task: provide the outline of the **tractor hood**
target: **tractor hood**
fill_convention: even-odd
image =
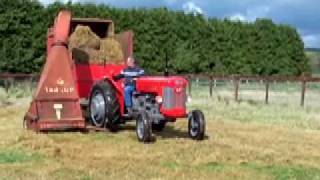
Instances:
[[[154,93],[158,95],[162,95],[164,86],[165,87],[169,87],[180,90],[184,90],[186,88],[187,84],[187,80],[181,77],[177,76],[167,76],[169,77],[161,76],[144,76],[137,79],[136,84],[137,91],[144,93]]]

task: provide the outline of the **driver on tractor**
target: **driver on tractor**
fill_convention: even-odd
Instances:
[[[114,80],[119,80],[123,78],[125,78],[124,87],[125,98],[124,96],[125,104],[125,106],[129,115],[133,114],[132,113],[132,94],[135,90],[135,82],[136,78],[140,77],[140,76],[144,75],[144,70],[137,66],[136,66],[134,57],[133,56],[129,56],[126,63],[127,67],[121,71],[121,73],[117,75],[113,76]]]

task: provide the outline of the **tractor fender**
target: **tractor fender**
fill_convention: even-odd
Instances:
[[[123,89],[123,87],[116,83],[112,78],[113,77],[109,77],[109,76],[107,77],[103,77],[105,78],[101,81],[107,81],[113,86],[116,91],[116,95],[120,106],[120,110],[121,114],[124,114],[124,108],[125,110],[124,101],[124,95],[122,87]],[[92,90],[91,88],[90,93]]]
[[[116,91],[116,92],[121,94],[122,95],[123,95],[123,91],[120,89],[123,87],[119,87],[119,85],[110,77],[106,77],[102,80],[107,81],[111,84],[112,84]]]

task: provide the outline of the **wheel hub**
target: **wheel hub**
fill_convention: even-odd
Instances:
[[[195,119],[194,117],[191,117],[191,128],[190,132],[192,136],[196,136],[197,135],[199,130],[198,131],[199,127],[199,124]]]
[[[93,121],[96,125],[102,125],[103,122],[105,117],[105,110],[106,110],[105,106],[105,102],[104,98],[101,93],[97,93],[93,96],[92,101],[90,107],[90,115]]]
[[[137,126],[138,124],[137,131],[139,138],[143,138],[144,130],[144,126],[143,121],[144,120],[140,119],[139,118],[138,122]]]

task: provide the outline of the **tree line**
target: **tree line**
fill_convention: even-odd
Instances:
[[[205,73],[221,75],[239,74],[248,75],[299,75],[310,72],[309,61],[305,55],[303,42],[296,29],[287,25],[274,23],[268,19],[258,19],[254,22],[247,22],[233,21],[226,19],[209,18],[202,15],[186,14],[181,11],[171,11],[166,8],[144,9],[146,8],[121,9],[104,5],[69,3],[64,4],[58,2],[45,6],[35,0],[0,0],[0,72],[11,72],[36,73],[40,71],[45,58],[47,28],[53,23],[54,18],[59,10],[65,8],[71,10],[74,17],[94,17],[114,20],[116,32],[122,32],[130,29],[134,31],[134,51],[140,65],[151,73],[164,71],[166,55],[169,60],[169,70],[174,73]]]

